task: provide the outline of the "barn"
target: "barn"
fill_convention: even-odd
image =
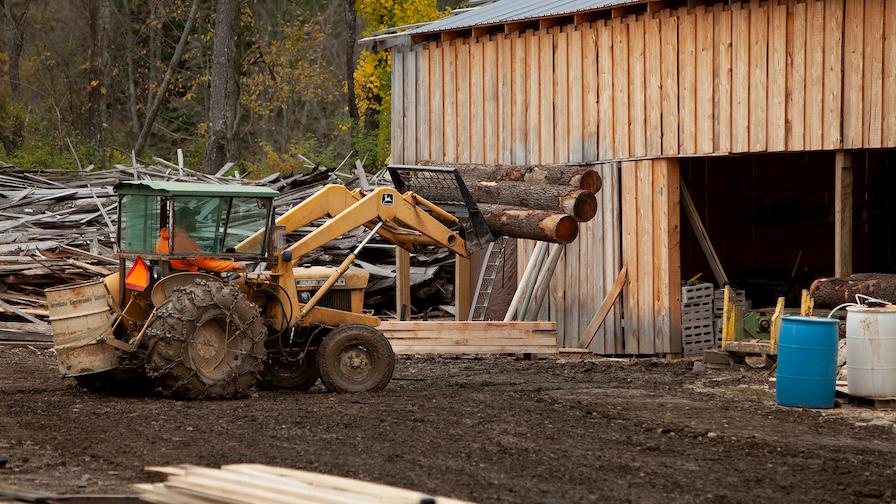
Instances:
[[[588,0],[502,0],[389,37],[392,60],[392,162],[410,164],[425,159],[448,162],[499,164],[599,163],[603,180],[598,217],[580,228],[579,239],[567,246],[551,284],[551,299],[542,316],[558,322],[558,345],[574,346],[624,265],[627,272],[623,293],[590,347],[594,353],[620,355],[675,355],[683,353],[681,285],[695,275],[718,284],[729,282],[746,290],[755,305],[770,306],[779,295],[791,301],[815,278],[859,271],[892,271],[894,267],[891,187],[896,139],[896,0],[779,0],[739,2]],[[524,268],[533,243],[518,242],[518,268]]]

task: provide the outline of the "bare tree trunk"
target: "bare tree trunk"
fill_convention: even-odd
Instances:
[[[234,151],[233,133],[238,111],[240,91],[239,84],[240,49],[240,2],[236,0],[218,0],[215,21],[211,78],[211,88],[209,108],[209,137],[204,156],[203,169],[206,173],[216,173],[227,161],[228,155],[233,155]]]
[[[357,107],[354,83],[354,72],[356,63],[355,52],[355,42],[358,37],[358,29],[356,5],[356,0],[343,0],[346,14],[346,22],[348,29],[348,36],[346,42],[345,78],[347,85],[347,96],[349,117],[354,124],[358,124],[359,116],[359,112]]]
[[[95,4],[90,6],[90,24],[93,37],[91,64],[92,64],[91,73],[90,100],[92,112],[92,130],[94,142],[99,154],[98,163],[101,168],[105,168],[106,162],[106,129],[109,119],[108,102],[109,92],[111,84],[111,62],[109,54],[111,21],[111,5],[110,0],[98,0]]]
[[[167,91],[173,77],[174,71],[182,58],[188,37],[194,23],[199,6],[199,0],[193,0],[193,2],[180,39],[167,69],[161,85],[152,103],[150,110],[148,111],[146,121],[141,131],[134,149],[136,156],[139,156],[145,147],[154,122],[158,114]]]
[[[129,4],[129,0],[123,0],[123,11],[125,22],[127,53],[127,65],[129,98],[129,106],[131,118],[133,138],[138,138],[140,131],[140,123],[137,110],[137,103],[135,79],[133,60],[133,56],[135,49],[133,34],[131,23],[131,14]]]
[[[23,26],[31,0],[26,0],[23,5],[20,13],[16,14],[13,10],[13,0],[4,1],[5,35],[8,56],[7,69],[11,94],[17,100],[21,99],[20,59],[24,43],[24,33]]]

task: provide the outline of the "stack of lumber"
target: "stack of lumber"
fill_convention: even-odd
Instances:
[[[142,501],[161,504],[201,503],[256,504],[331,504],[335,503],[372,504],[465,504],[464,501],[442,497],[435,497],[405,489],[346,478],[292,469],[256,464],[227,465],[218,469],[184,465],[172,467],[151,467],[146,470],[168,474],[168,479],[164,483],[141,484],[133,485]]]
[[[571,243],[578,235],[578,223],[590,221],[597,213],[597,200],[595,195],[601,188],[601,179],[594,165],[531,165],[521,166],[441,163],[432,161],[419,161],[420,166],[436,166],[456,169],[459,173],[493,233],[501,236],[559,243]],[[436,187],[422,186],[411,188],[425,198],[439,201],[452,197]]]
[[[378,327],[389,340],[396,354],[474,354],[529,353],[544,354],[557,353],[557,323],[545,321],[513,321],[507,322],[481,321],[450,322],[446,321],[384,321]]]

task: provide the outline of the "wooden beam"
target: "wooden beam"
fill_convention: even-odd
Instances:
[[[835,255],[834,276],[839,277],[846,277],[852,273],[852,243],[853,203],[852,195],[853,189],[853,173],[850,155],[844,151],[835,151]]]
[[[409,320],[411,316],[410,277],[410,253],[396,246],[396,314],[399,320]]]
[[[470,259],[456,254],[455,277],[455,292],[456,320],[461,321],[465,321],[469,318],[472,296],[471,268]]]
[[[394,350],[398,354],[487,353],[557,353],[556,341],[557,323],[544,321],[523,322],[469,321],[458,322],[442,321],[415,321],[411,322],[385,321],[378,327],[390,341]]]
[[[582,333],[578,345],[579,348],[587,349],[591,344],[597,332],[600,328],[616,301],[619,297],[626,280],[627,269],[624,265],[616,278],[612,291],[607,294],[598,310],[586,328]]]

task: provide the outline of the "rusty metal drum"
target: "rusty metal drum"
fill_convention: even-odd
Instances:
[[[118,351],[113,347],[104,343],[106,339],[112,339],[112,313],[109,307],[103,278],[91,281],[52,288],[45,291],[49,308],[50,320],[53,332],[53,340],[60,372],[64,376],[73,376],[89,374],[118,367],[120,357]]]

